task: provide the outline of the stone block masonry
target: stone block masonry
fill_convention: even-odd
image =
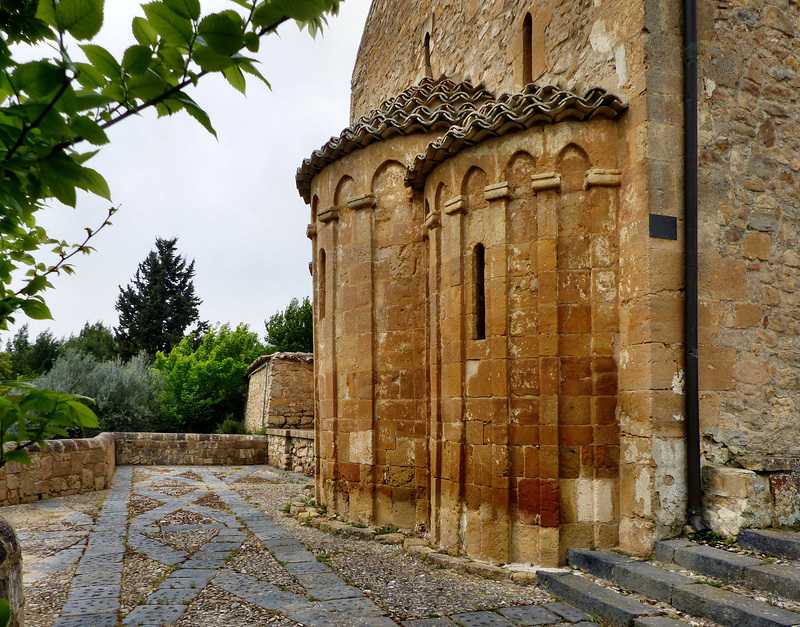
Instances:
[[[313,355],[309,353],[276,353],[260,357],[247,369],[248,385],[248,392],[245,416],[245,427],[252,432],[267,428],[313,429],[314,420]]]
[[[159,433],[116,433],[114,436],[116,443],[117,464],[122,465],[247,465],[267,463],[266,439],[262,436],[242,435]]]
[[[65,496],[105,489],[109,487],[115,468],[115,447],[114,436],[109,433],[103,433],[92,439],[69,439],[48,441],[44,449],[36,446],[29,449],[32,463],[29,467],[12,461],[0,470],[0,505],[8,505],[33,502],[58,496]]]

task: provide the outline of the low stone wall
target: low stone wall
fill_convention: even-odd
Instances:
[[[106,489],[110,484],[115,468],[115,437],[109,433],[103,433],[91,439],[68,439],[48,441],[44,449],[34,446],[29,449],[32,464],[28,466],[13,462],[6,464],[0,471],[0,505],[9,505],[33,502],[58,496],[64,496]]]
[[[267,442],[265,437],[260,435],[208,434],[142,433],[115,433],[117,465],[242,465],[267,464]]]
[[[314,473],[314,432],[310,430],[286,429],[267,429],[265,433],[268,443],[268,463],[272,466],[312,477]]]

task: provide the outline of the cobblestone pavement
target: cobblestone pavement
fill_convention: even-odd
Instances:
[[[331,538],[329,534],[303,527],[280,513],[287,500],[297,496],[309,479],[263,466],[238,467],[118,468],[113,489],[100,495],[86,495],[5,508],[0,511],[17,529],[22,543],[27,627],[192,626],[241,627],[253,625],[366,626],[402,625],[408,627],[546,625],[591,625],[589,617],[537,590],[432,568],[394,547],[367,542]]]

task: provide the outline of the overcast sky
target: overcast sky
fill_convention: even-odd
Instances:
[[[264,320],[296,298],[311,295],[310,244],[305,235],[310,211],[296,191],[294,175],[302,160],[348,124],[350,79],[370,0],[346,0],[323,34],[314,40],[293,23],[282,25],[277,36],[264,39],[258,56],[261,70],[272,86],[272,92],[259,82],[250,80],[246,99],[218,76],[205,77],[191,95],[210,115],[219,141],[184,113],[160,121],[152,114],[130,119],[108,130],[111,141],[89,164],[103,174],[110,185],[114,206],[121,206],[111,226],[92,242],[97,251],[75,261],[76,275],[59,277],[45,297],[55,320],[38,322],[19,317],[17,327],[28,321],[32,336],[49,327],[58,337],[78,332],[85,322],[101,321],[112,327],[118,323],[114,306],[121,286],[126,286],[158,237],[178,237],[178,249],[186,258],[195,260],[195,291],[203,301],[199,315],[210,322],[246,323],[263,336]],[[77,241],[84,235],[83,227],[95,227],[104,217],[108,202],[83,194],[76,209],[58,207],[42,212],[41,221],[55,238]],[[138,0],[107,1],[105,25],[95,41],[118,54],[134,42],[130,29],[131,17],[142,14]],[[226,7],[222,0],[203,1],[204,13]],[[0,336],[3,346],[13,330]]]

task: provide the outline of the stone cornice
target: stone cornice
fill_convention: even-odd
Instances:
[[[317,216],[318,221],[326,224],[332,221],[339,219],[339,210],[334,206],[318,211]]]

